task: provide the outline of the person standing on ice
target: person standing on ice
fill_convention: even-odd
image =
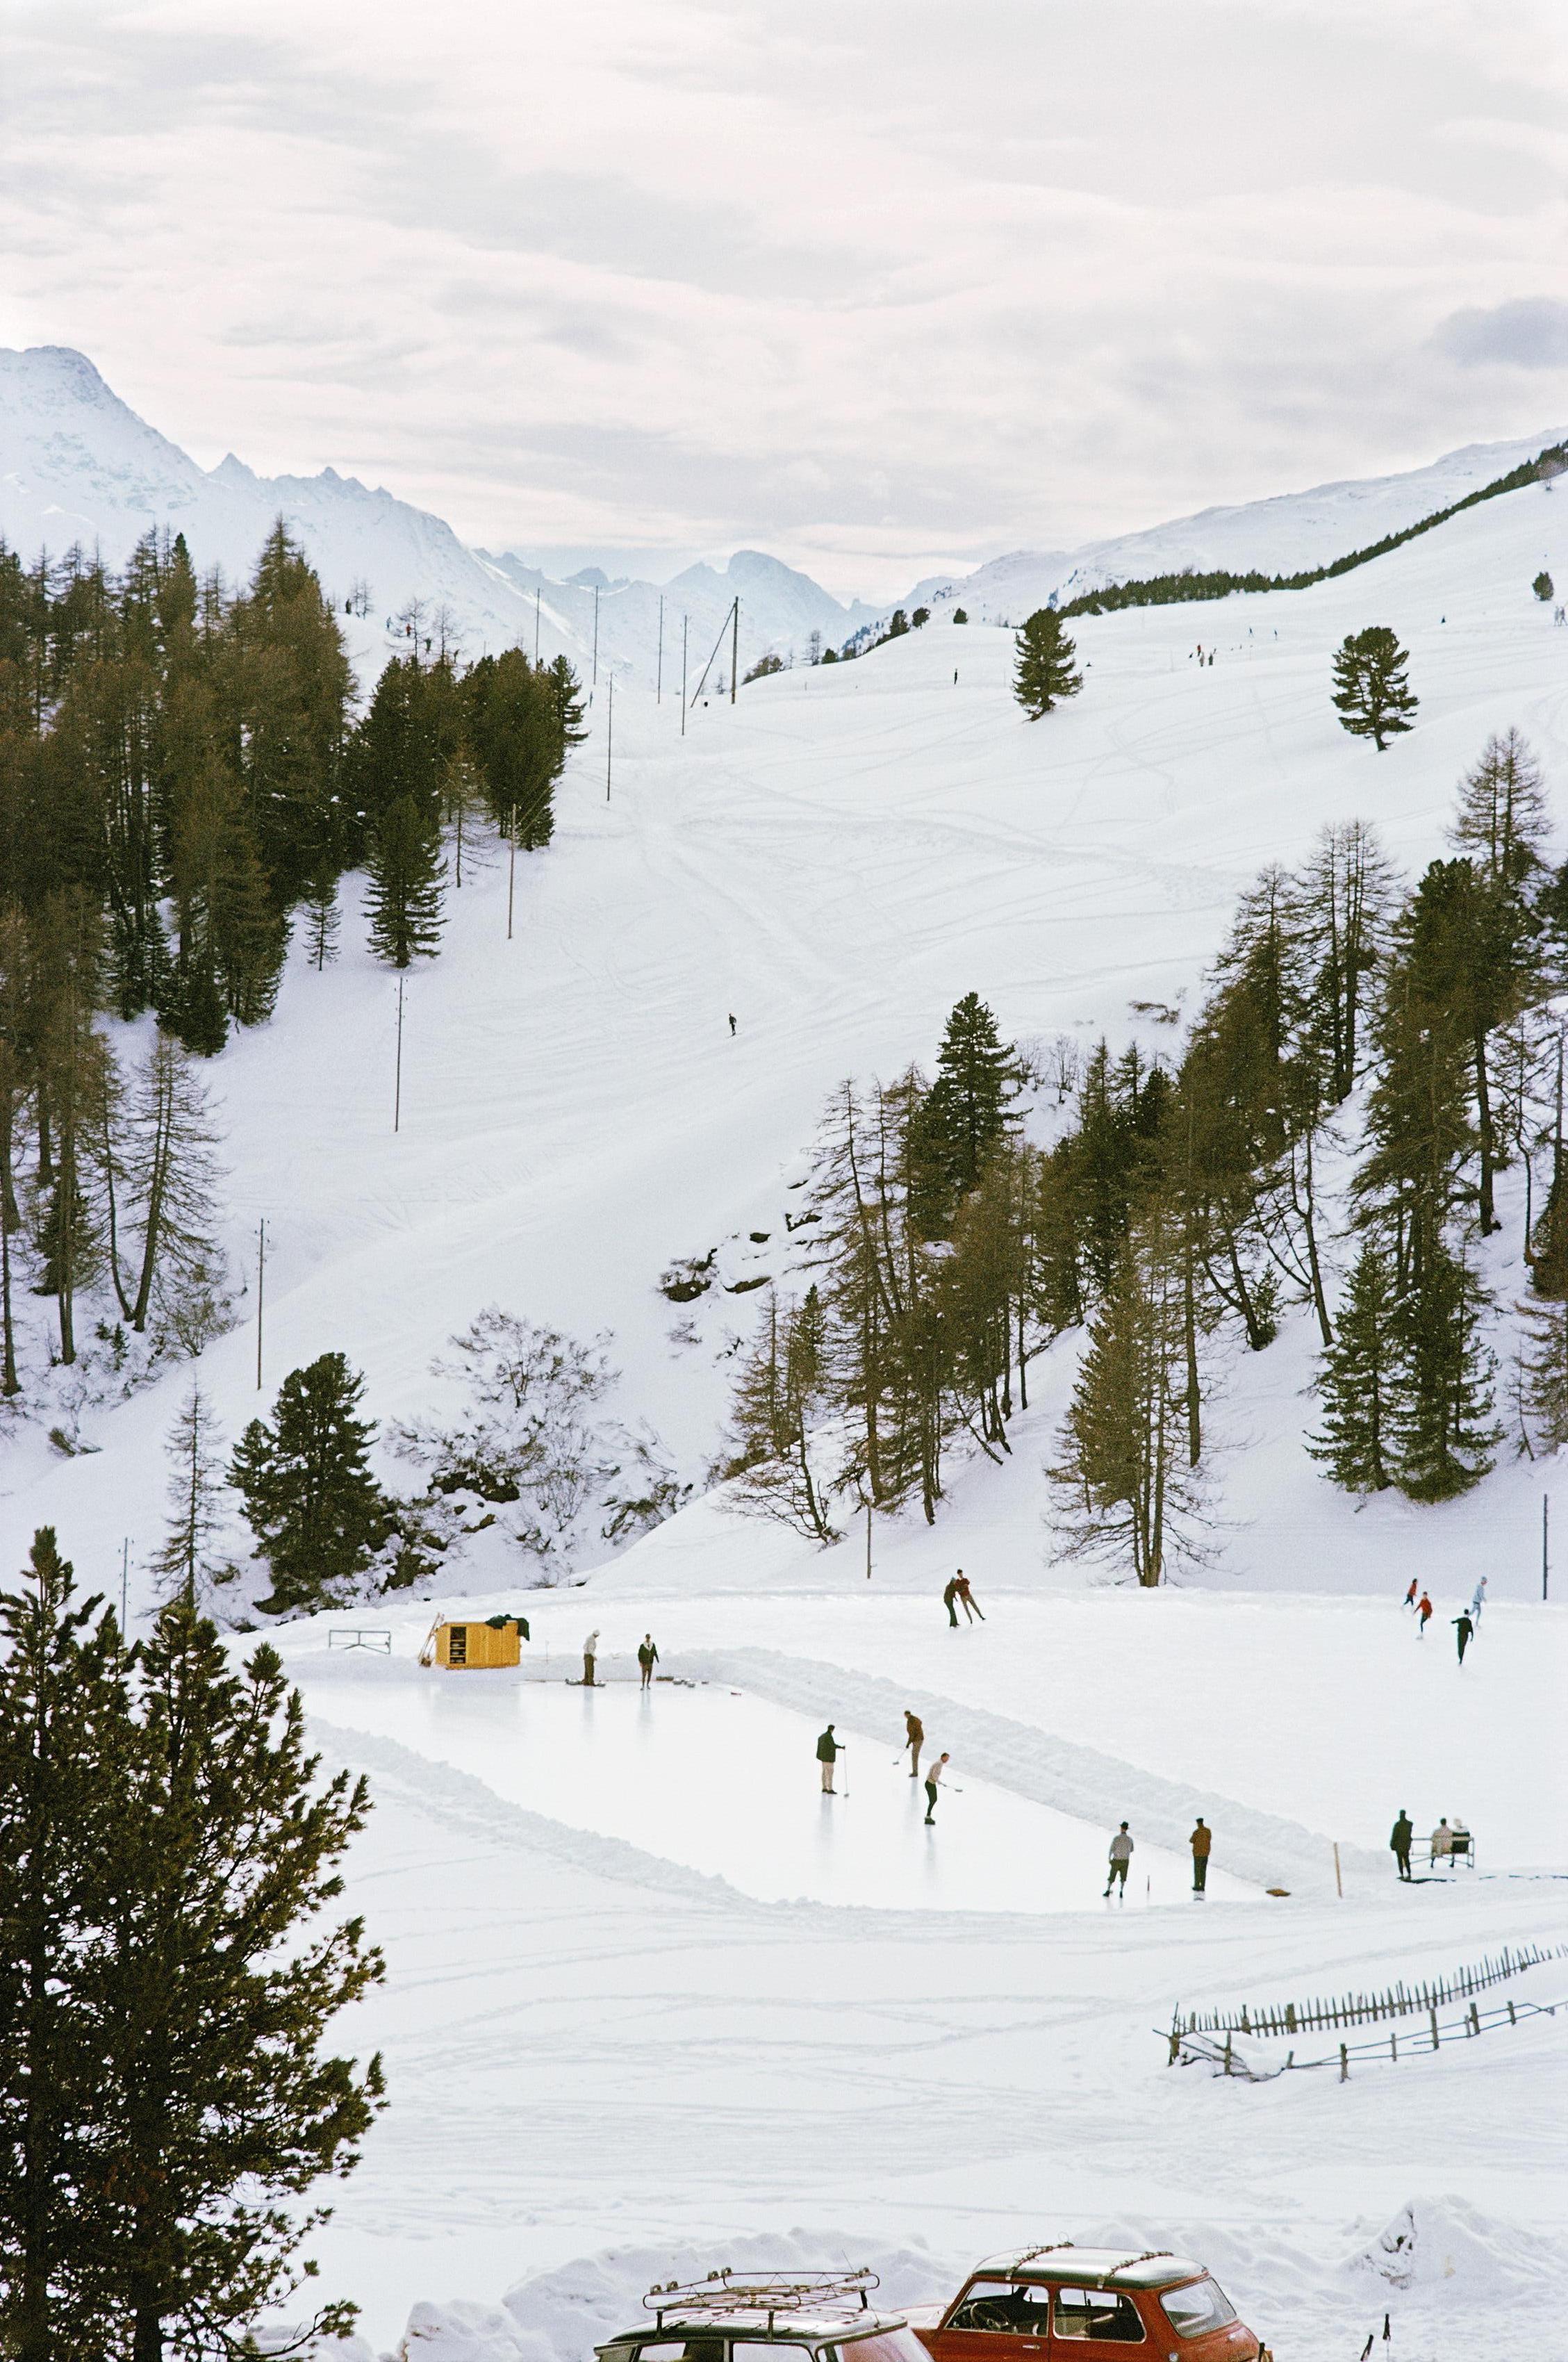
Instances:
[[[1464,1662],[1466,1650],[1474,1635],[1474,1627],[1471,1617],[1467,1612],[1462,1611],[1459,1617],[1452,1620],[1456,1630],[1458,1661],[1461,1666]]]
[[[944,1750],[928,1769],[924,1789],[927,1805],[924,1826],[932,1826],[941,1781],[950,1757]]]
[[[1404,1607],[1412,1611],[1416,1608],[1420,1587],[1418,1581],[1412,1579],[1404,1599]]]
[[[1193,1891],[1196,1896],[1205,1894],[1208,1865],[1212,1849],[1212,1832],[1201,1815],[1190,1835],[1190,1840],[1193,1860]]]
[[[817,1742],[816,1754],[819,1764],[822,1794],[835,1795],[834,1772],[837,1757],[841,1749],[834,1737],[834,1727],[830,1722]]]
[[[586,1639],[583,1651],[584,1668],[582,1679],[582,1686],[596,1686],[597,1670],[596,1664],[599,1635],[598,1629],[595,1628]]]
[[[637,1655],[641,1672],[641,1685],[643,1690],[650,1688],[653,1678],[653,1667],[659,1660],[659,1653],[649,1634],[645,1633],[643,1641],[638,1649]]]
[[[1413,1826],[1402,1806],[1391,1833],[1389,1844],[1396,1856],[1398,1876],[1402,1881],[1411,1881],[1410,1850],[1413,1838]]]
[[[1479,1578],[1472,1598],[1470,1613],[1474,1624],[1478,1627],[1486,1602],[1488,1579],[1484,1573]]]
[[[731,1012],[728,1016],[729,1028],[732,1038],[736,1036],[738,1030],[736,1016]]]
[[[1124,1819],[1111,1842],[1108,1854],[1110,1868],[1107,1886],[1104,1892],[1105,1899],[1109,1899],[1113,1887],[1120,1883],[1121,1898],[1124,1903],[1127,1874],[1135,1845],[1129,1832],[1129,1825]]]
[[[969,1580],[960,1568],[955,1575],[955,1589],[958,1599],[964,1607],[966,1619],[971,1622],[977,1617],[981,1620],[985,1620],[972,1595]]]
[[[950,1627],[957,1628],[959,1621],[956,1607],[958,1590],[956,1579],[949,1579],[944,1589],[942,1598],[948,1614]]]
[[[1429,1595],[1423,1590],[1417,1609],[1419,1631],[1419,1636],[1424,1639],[1425,1630],[1432,1617],[1434,1610]]]
[[[922,1721],[910,1710],[905,1710],[906,1737],[905,1745],[911,1758],[910,1778],[918,1778],[920,1759],[925,1735]]]

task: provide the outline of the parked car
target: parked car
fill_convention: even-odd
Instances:
[[[1146,2362],[1272,2362],[1269,2356],[1201,2265],[1164,2252],[1135,2254],[1058,2243],[992,2257],[975,2268],[948,2307],[911,2309],[905,2317],[933,2362],[1134,2362],[1130,2348],[1142,2347]]]
[[[652,2317],[595,2349],[600,2362],[787,2362],[778,2350],[786,2346],[809,2362],[930,2362],[926,2348],[909,2329],[904,2313],[879,2312],[869,2301],[878,2277],[868,2271],[744,2276],[723,2270],[696,2282],[652,2289],[642,2302]]]

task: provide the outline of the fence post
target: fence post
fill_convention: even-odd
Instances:
[[[1232,2035],[1227,2029],[1223,2059],[1223,2072],[1228,2078],[1232,2073]]]
[[[1436,2007],[1432,2006],[1429,2012],[1431,2028],[1431,2047],[1435,2051],[1440,2046],[1440,2040]]]
[[[1343,1894],[1339,1846],[1337,1841],[1333,1841],[1333,1856],[1337,1894],[1341,1900]]]
[[[1341,2068],[1340,2080],[1342,2083],[1348,2079],[1348,2057],[1346,2045],[1342,2041],[1340,2045],[1340,2064]]]

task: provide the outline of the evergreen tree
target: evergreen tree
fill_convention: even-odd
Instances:
[[[128,1209],[140,1235],[141,1250],[133,1295],[121,1289],[122,1310],[138,1334],[146,1330],[149,1313],[156,1306],[170,1328],[188,1330],[223,1320],[223,1254],[217,1243],[219,1168],[214,1152],[217,1137],[204,1087],[185,1049],[161,1032],[155,1037],[135,1085],[128,1111],[123,1163]]]
[[[280,1389],[271,1427],[259,1418],[249,1423],[233,1457],[228,1478],[244,1497],[247,1518],[272,1570],[273,1594],[260,1605],[269,1615],[331,1606],[337,1589],[361,1573],[389,1530],[388,1508],[367,1462],[374,1425],[355,1416],[365,1387],[342,1353],[333,1352],[290,1374]]]
[[[1450,1499],[1472,1488],[1491,1469],[1499,1430],[1492,1423],[1494,1363],[1480,1333],[1487,1301],[1478,1280],[1461,1257],[1441,1241],[1429,1253],[1399,1307],[1398,1345],[1400,1368],[1393,1420],[1397,1481],[1409,1498],[1424,1503]]]
[[[1333,659],[1334,703],[1343,728],[1353,734],[1372,737],[1378,751],[1384,751],[1389,737],[1410,731],[1419,701],[1409,688],[1406,668],[1409,657],[1389,627],[1376,625],[1347,636]]]
[[[562,743],[567,749],[585,742],[588,734],[578,679],[565,656],[556,657],[547,668],[553,690]]]
[[[1395,895],[1394,874],[1372,828],[1354,821],[1323,828],[1312,855],[1294,885],[1293,900],[1306,971],[1309,1020],[1331,1102],[1337,1105],[1349,1096],[1358,1076],[1363,1022],[1369,984],[1385,956]]]
[[[1531,587],[1534,594],[1541,602],[1548,602],[1554,597],[1554,582],[1551,573],[1543,568],[1533,578]]]
[[[1551,835],[1552,821],[1542,777],[1530,748],[1516,727],[1489,738],[1478,761],[1461,783],[1458,810],[1450,833],[1451,843],[1473,863],[1477,874],[1505,895],[1519,896],[1543,866],[1542,851]]]
[[[1080,692],[1083,676],[1073,669],[1076,650],[1057,611],[1043,607],[1029,617],[1017,634],[1014,695],[1032,720],[1052,711],[1057,703]]]
[[[194,1382],[164,1449],[171,1469],[167,1492],[170,1529],[152,1563],[162,1594],[179,1595],[192,1612],[206,1606],[213,1584],[237,1572],[215,1554],[213,1542],[224,1521],[223,1496],[227,1488],[220,1461],[225,1437],[198,1379]]]
[[[1179,1240],[1161,1211],[1154,1208],[1134,1229],[1095,1318],[1049,1475],[1055,1496],[1057,1528],[1066,1556],[1102,1557],[1126,1566],[1143,1586],[1159,1585],[1176,1558],[1202,1559],[1203,1480],[1185,1453],[1187,1370]]]
[[[1517,1307],[1524,1333],[1519,1343],[1522,1405],[1538,1440],[1548,1451],[1559,1451],[1568,1444],[1568,1301],[1545,1305],[1526,1302]]]
[[[345,2173],[384,2099],[379,2058],[360,2066],[324,2048],[339,2013],[384,1974],[358,1919],[314,1925],[341,1892],[338,1864],[370,1808],[365,1783],[343,1772],[327,1781],[305,1749],[302,1702],[286,1684],[277,1653],[264,1645],[236,1672],[214,1628],[178,1599],[165,1607],[141,1656],[134,1741],[115,1772],[122,1808],[115,1838],[115,1901],[105,1940],[82,1979],[100,2050],[103,2088],[93,2135],[96,2199],[89,2223],[93,2288],[116,2327],[112,2350],[142,2362],[246,2351],[249,2323],[292,2297],[314,2265],[297,2266],[299,2246],[327,2215],[298,2202],[322,2175]],[[355,2308],[328,2302],[305,2334],[346,2334]]]
[[[385,811],[375,833],[366,904],[370,917],[369,944],[376,956],[397,968],[405,969],[417,958],[433,957],[439,950],[445,867],[440,855],[438,823],[410,797],[403,797]]]
[[[304,901],[304,944],[307,961],[320,972],[337,960],[340,921],[337,872],[324,864],[313,869],[306,884]]]
[[[911,1127],[912,1217],[923,1236],[944,1236],[959,1203],[977,1185],[986,1154],[1012,1125],[1011,1107],[1018,1090],[1016,1051],[1002,1042],[992,1010],[971,991],[950,1012],[938,1054],[937,1079],[916,1112]]]
[[[83,1984],[102,1946],[126,1831],[121,1783],[108,1772],[125,1760],[126,1719],[120,1636],[98,1599],[75,1600],[71,1568],[60,1558],[53,1529],[36,1531],[22,1590],[0,1597],[0,1856],[5,1866],[0,1883],[0,2345],[18,2362],[100,2362],[111,2349],[110,2324],[90,2257],[89,2193],[102,2189],[103,2033]]]
[[[734,1402],[735,1449],[726,1473],[736,1478],[736,1499],[744,1508],[776,1519],[823,1543],[838,1539],[828,1512],[828,1487],[814,1463],[813,1421],[822,1417],[829,1403],[829,1362],[827,1320],[819,1292],[814,1283],[800,1305],[781,1307],[771,1290],[759,1341],[743,1366]]]
[[[1321,1431],[1307,1444],[1310,1453],[1327,1466],[1334,1483],[1346,1490],[1366,1494],[1390,1485],[1394,1440],[1394,1405],[1398,1378],[1399,1321],[1393,1274],[1387,1254],[1370,1239],[1363,1244],[1338,1313],[1335,1336],[1321,1358],[1317,1383],[1322,1404]]]

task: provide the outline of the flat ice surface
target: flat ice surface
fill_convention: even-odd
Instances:
[[[956,1787],[939,1796],[935,1827],[924,1826],[925,1794],[883,1743],[850,1734],[833,1799],[821,1795],[814,1725],[764,1700],[713,1687],[608,1685],[594,1690],[482,1673],[432,1674],[428,1683],[309,1681],[308,1703],[326,1722],[386,1738],[483,1781],[498,1796],[576,1827],[620,1838],[692,1870],[720,1876],[756,1899],[910,1908],[1038,1913],[1081,1909],[1102,1899],[1111,1833],[950,1768]],[[1190,1862],[1136,1838],[1126,1907],[1190,1901]],[[1213,1900],[1253,1898],[1258,1889],[1214,1867],[1210,1875]]]

